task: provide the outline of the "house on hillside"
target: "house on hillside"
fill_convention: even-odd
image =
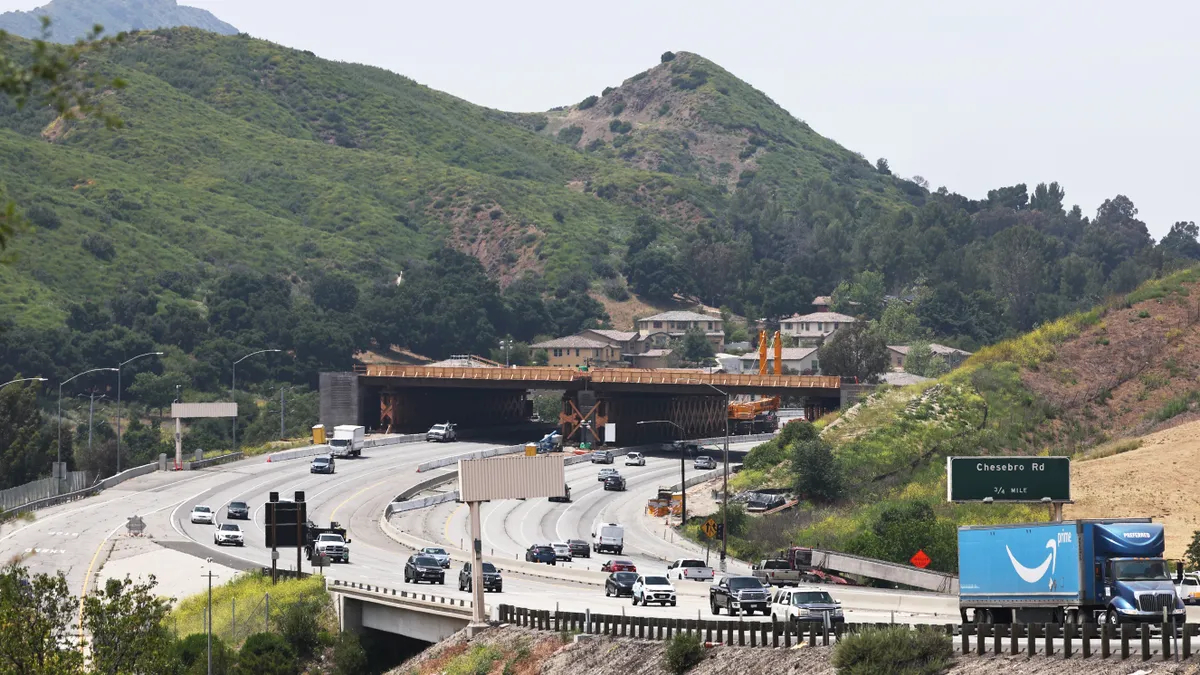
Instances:
[[[831,296],[816,296],[811,303],[813,306],[813,311],[817,313],[826,312],[830,312],[831,300]]]
[[[579,336],[569,336],[535,344],[531,347],[536,350],[546,350],[548,356],[547,365],[561,367],[607,367],[611,364],[621,366],[621,351],[608,343]]]
[[[797,347],[793,348],[783,347],[781,362],[786,373],[820,375],[819,361],[817,357],[818,347]],[[759,372],[758,353],[748,353],[739,357],[741,372],[755,374]],[[769,349],[767,357],[767,374],[774,374],[774,351]]]
[[[669,358],[673,350],[668,348],[653,348],[644,352],[633,354],[625,354],[626,359],[631,366],[635,368],[646,369],[660,369],[669,367]]]
[[[794,315],[780,322],[780,330],[782,335],[795,337],[797,345],[808,347],[819,347],[827,338],[838,330],[855,322],[856,318],[835,312],[822,311],[804,315]]]
[[[586,329],[576,334],[579,337],[606,343],[617,349],[620,354],[632,353],[636,347],[639,333],[635,331],[622,331],[602,329]]]
[[[631,349],[631,353],[640,353],[650,349],[665,348],[667,343],[673,340],[682,338],[688,330],[695,328],[701,330],[717,352],[724,350],[724,332],[723,321],[720,317],[688,311],[669,311],[637,320],[636,330],[639,336],[637,346],[642,348],[635,350]]]
[[[952,370],[958,367],[973,353],[935,343],[930,343],[930,348],[933,354],[942,358]],[[910,347],[905,345],[888,345],[889,357],[892,369],[896,371],[904,371],[906,362]]]

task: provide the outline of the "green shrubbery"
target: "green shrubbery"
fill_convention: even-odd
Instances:
[[[586,110],[591,108],[598,102],[599,98],[595,95],[590,95],[581,101],[578,105],[578,110]]]
[[[879,629],[867,629],[860,632],[844,635],[835,645],[832,662],[839,675],[936,675],[949,667],[954,657],[952,640],[943,633],[931,628],[920,627],[914,630],[906,626],[893,626]]]
[[[571,125],[563,128],[558,131],[556,137],[559,142],[574,146],[580,141],[583,135],[583,130],[581,126]]]
[[[624,134],[629,133],[632,129],[632,125],[628,122],[615,119],[610,122],[609,127],[610,131],[617,134]]]
[[[698,635],[690,633],[677,633],[669,641],[663,657],[663,666],[666,671],[675,675],[682,675],[705,659],[704,647]]]
[[[275,633],[256,633],[247,638],[238,654],[238,670],[242,673],[253,673],[257,675],[294,675],[298,672],[296,655],[286,640]]]

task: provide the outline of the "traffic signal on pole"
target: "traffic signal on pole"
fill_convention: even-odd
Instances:
[[[724,524],[719,522],[716,526],[717,530],[717,538],[724,539]]]

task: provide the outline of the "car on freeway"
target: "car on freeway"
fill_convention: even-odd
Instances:
[[[248,504],[243,501],[231,501],[227,506],[227,519],[239,519],[248,520],[250,516],[250,510]]]
[[[489,562],[483,562],[483,581],[484,591],[502,592],[503,583],[500,570],[496,568],[494,564]],[[464,565],[459,574],[458,587],[460,591],[465,591],[470,592],[472,589],[472,563],[468,561]]]
[[[614,474],[607,477],[604,481],[603,489],[606,491],[626,491],[626,482],[624,478],[618,474]]]
[[[614,461],[614,457],[612,452],[608,450],[596,450],[592,452],[590,459],[591,463],[595,463],[612,464]]]
[[[771,601],[770,592],[757,577],[749,576],[725,576],[715,585],[709,587],[710,608],[713,615],[718,615],[721,608],[725,608],[731,616],[736,616],[741,612],[745,612],[748,617],[757,611],[765,615],[771,614]]]
[[[604,468],[600,469],[597,475],[597,480],[602,482],[606,480],[609,476],[619,476],[619,472],[614,468]]]
[[[639,576],[634,584],[631,592],[633,605],[656,603],[663,605],[675,606],[677,602],[675,589],[667,577],[660,575],[649,575],[645,576]]]
[[[451,442],[457,440],[457,425],[448,422],[441,424],[437,424],[433,426],[427,431],[426,438],[426,442]]]
[[[674,561],[667,567],[667,576],[682,580],[712,581],[714,577],[714,572],[712,568],[705,564],[703,560],[682,558]]]
[[[605,593],[606,597],[621,597],[633,595],[633,586],[639,577],[639,575],[632,571],[615,571],[608,576],[605,583]]]
[[[569,539],[567,542],[572,557],[579,557],[590,558],[591,549],[589,543],[586,541],[578,539]]]
[[[628,452],[625,459],[625,466],[645,466],[646,462],[645,457],[641,452]]]
[[[244,546],[244,535],[239,525],[231,523],[221,523],[214,531],[214,543],[218,546],[222,546],[227,544],[237,546]]]
[[[550,545],[542,544],[534,544],[529,547],[525,553],[525,562],[546,563],[552,565],[556,565],[557,561],[557,557],[554,550]]]
[[[717,468],[717,463],[711,456],[700,456],[695,459],[694,466],[694,470],[709,470]]]
[[[555,552],[556,560],[560,560],[571,561],[573,557],[569,545],[565,542],[555,542],[550,545]]]
[[[345,539],[343,534],[339,532],[321,532],[314,542],[311,550],[333,562],[350,563],[350,557],[349,540]]]
[[[637,572],[636,567],[632,560],[622,558],[614,558],[606,561],[602,566],[601,571],[606,572]]]
[[[814,587],[795,587],[776,590],[772,600],[771,614],[775,620],[793,623],[824,623],[827,615],[831,623],[845,623],[844,615],[840,604],[825,590]]]
[[[213,511],[209,506],[203,505],[197,505],[193,507],[190,516],[190,523],[200,523],[215,524],[215,515]]]
[[[404,583],[418,583],[422,581],[441,584],[445,584],[445,570],[435,558],[422,554],[414,554],[407,559],[404,569]]]
[[[571,489],[569,485],[564,484],[564,495],[551,496],[547,499],[551,502],[562,502],[567,503],[571,502]]]
[[[1200,604],[1200,573],[1191,572],[1185,574],[1176,586],[1177,595],[1181,598],[1185,605],[1189,605]]]
[[[310,467],[310,473],[335,474],[335,463],[332,455],[321,455],[313,458]]]
[[[438,561],[443,568],[450,568],[451,560],[449,555],[445,549],[441,547],[426,547],[421,549],[418,553],[431,557]]]

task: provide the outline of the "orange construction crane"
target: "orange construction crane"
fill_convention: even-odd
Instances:
[[[774,334],[774,375],[782,375],[782,344],[780,331],[777,330]]]
[[[751,421],[755,420],[757,416],[769,412],[773,412],[778,410],[780,405],[780,397],[771,397],[748,402],[730,402],[728,414],[731,421]]]
[[[765,330],[760,330],[758,343],[759,359],[759,375],[767,375],[767,335]]]

